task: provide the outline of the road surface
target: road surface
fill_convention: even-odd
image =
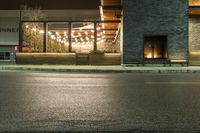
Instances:
[[[200,131],[200,74],[122,74],[68,73],[47,73],[25,72],[20,72],[0,71],[0,132],[40,132],[49,131],[54,132],[77,131],[114,131],[139,132],[181,132],[196,132]]]

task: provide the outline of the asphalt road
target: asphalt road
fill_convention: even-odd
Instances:
[[[16,132],[57,131],[61,132],[68,131],[109,131],[146,132],[144,133],[151,132],[181,132],[179,133],[188,132],[196,132],[200,131],[200,74],[97,74],[93,73],[89,74],[84,73],[80,74],[76,73],[43,73],[21,72],[16,72],[0,71],[0,132]]]

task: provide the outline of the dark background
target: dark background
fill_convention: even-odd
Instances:
[[[20,9],[21,5],[25,5],[25,4],[29,7],[41,7],[43,9],[98,9],[100,4],[100,0],[1,0],[0,9],[1,10],[15,10]]]

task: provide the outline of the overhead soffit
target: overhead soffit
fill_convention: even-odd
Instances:
[[[200,0],[189,0],[189,6],[200,6]]]
[[[200,0],[189,0],[189,7],[190,5],[189,11],[189,15],[200,15]]]
[[[120,21],[121,19],[122,9],[119,7],[122,7],[121,0],[101,0],[101,19],[104,21]],[[111,37],[113,38],[111,39],[116,39],[119,33],[119,28],[121,24],[119,23],[105,23],[103,24],[105,29],[114,29],[116,30],[106,31],[105,30],[105,34],[109,35],[110,34],[115,35]]]

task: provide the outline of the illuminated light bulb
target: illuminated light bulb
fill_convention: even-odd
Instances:
[[[102,38],[105,38],[105,36],[102,36]]]
[[[105,41],[103,40],[99,41],[102,43]]]
[[[29,28],[29,25],[24,26],[27,28]]]
[[[81,33],[78,33],[79,36],[81,36]]]
[[[36,31],[36,28],[32,28],[33,31]]]
[[[52,34],[49,30],[48,34],[51,35]]]
[[[50,36],[53,38],[56,36],[52,35]]]
[[[40,30],[39,33],[42,34],[45,32],[42,30]]]
[[[86,35],[88,35],[88,32],[85,32]]]
[[[97,34],[97,36],[100,36],[100,34]]]
[[[97,30],[100,30],[102,28],[98,27]]]
[[[68,32],[64,32],[64,35],[68,34],[66,33]]]
[[[94,30],[91,30],[92,33],[94,33]]]
[[[94,36],[91,36],[91,38],[94,38]]]
[[[87,40],[90,40],[88,39],[90,38],[86,37]]]
[[[59,34],[60,33],[56,32],[56,35],[59,36]]]

